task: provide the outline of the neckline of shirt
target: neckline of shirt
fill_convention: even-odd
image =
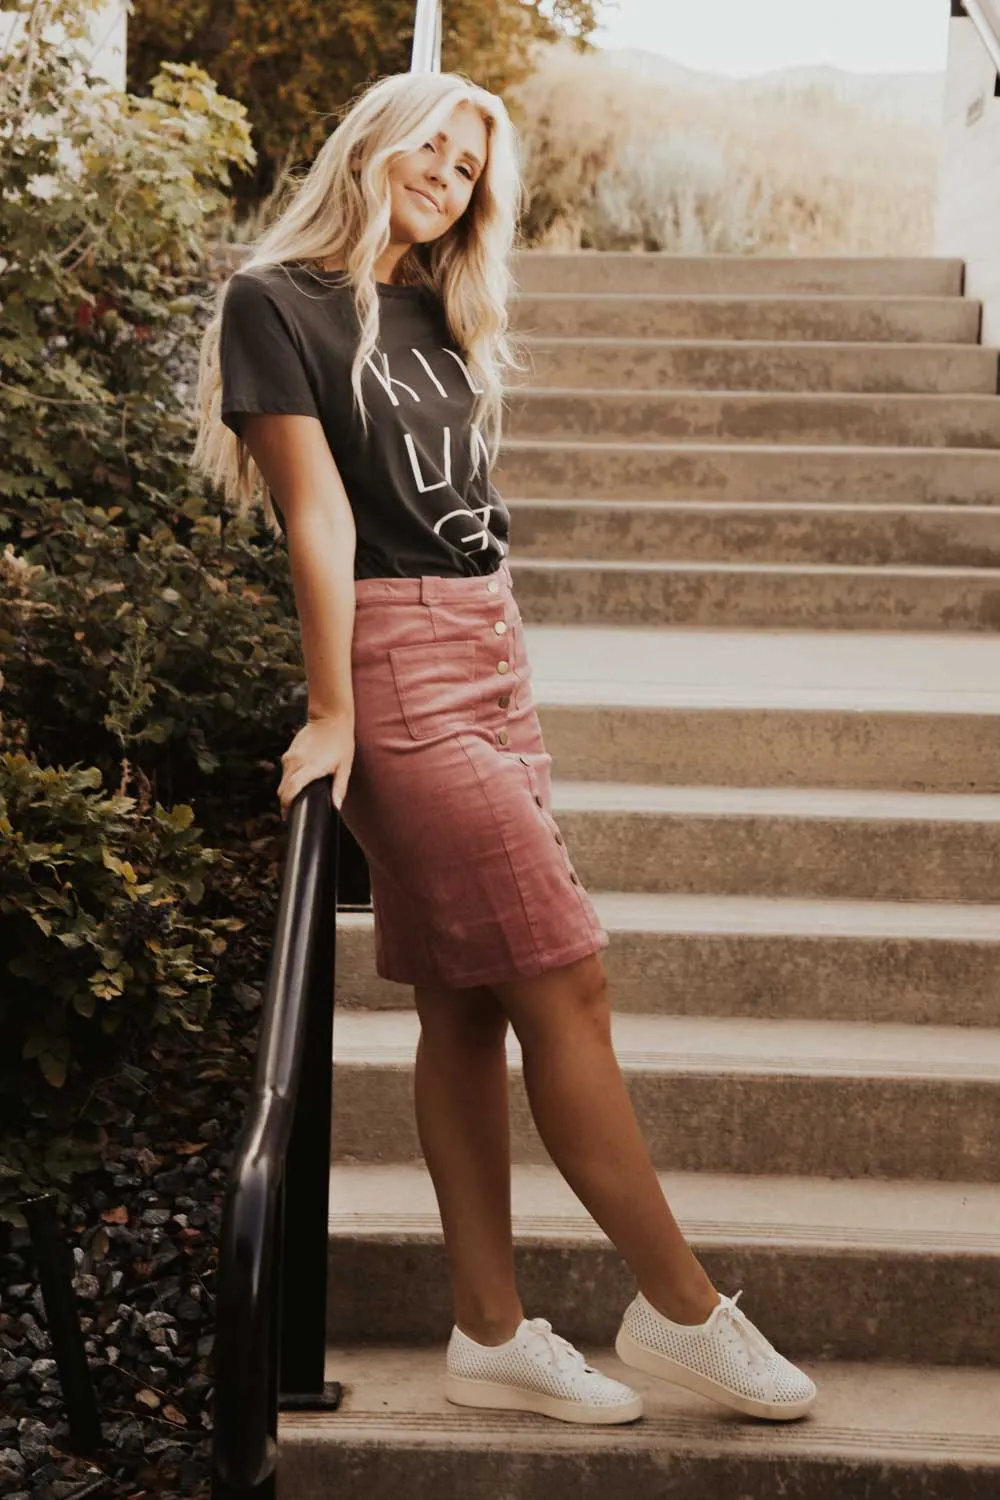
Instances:
[[[411,296],[428,294],[430,289],[421,283],[412,284],[390,283],[376,281],[375,285],[379,296]],[[335,281],[342,274],[336,271],[327,271],[313,265],[307,265],[303,262],[297,261],[289,263],[309,276],[314,276],[321,280]],[[349,290],[349,288],[340,284],[338,289]]]

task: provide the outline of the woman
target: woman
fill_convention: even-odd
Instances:
[[[199,391],[202,424],[192,461],[245,507],[261,488],[266,517],[287,538],[308,687],[308,718],[285,753],[278,794],[283,815],[310,780],[331,774],[333,798],[371,867],[377,973],[413,987],[421,1029],[415,1073],[417,1128],[439,1205],[453,1287],[454,1323],[446,1354],[445,1393],[456,1404],[529,1410],[569,1421],[622,1423],[642,1415],[641,1396],[597,1371],[542,1318],[525,1318],[514,1279],[505,1033],[511,1023],[522,1047],[525,1085],[540,1135],[555,1164],[630,1265],[640,1290],[624,1314],[615,1349],[625,1363],[750,1414],[779,1420],[800,1417],[816,1399],[813,1382],[776,1352],[730,1298],[717,1292],[675,1224],[642,1138],[611,1044],[609,994],[599,953],[609,940],[571,864],[551,809],[549,763],[535,709],[521,623],[507,560],[510,515],[488,477],[499,441],[504,375],[518,364],[507,331],[510,265],[521,191],[513,132],[501,100],[456,75],[395,75],[367,89],[324,145],[291,201],[224,288],[204,338]]]

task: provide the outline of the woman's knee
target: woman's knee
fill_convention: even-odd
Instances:
[[[492,987],[523,1047],[537,1039],[566,1038],[584,1025],[607,1041],[611,1039],[611,1006],[607,977],[600,954],[594,953],[582,959],[532,978],[510,981]]]
[[[414,987],[415,1002],[423,1036],[429,1041],[464,1046],[488,1046],[504,1043],[509,1023],[507,1013],[497,997],[486,987],[459,989],[437,989]]]

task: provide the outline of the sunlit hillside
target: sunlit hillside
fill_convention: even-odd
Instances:
[[[522,135],[530,200],[524,226],[529,242],[550,246],[672,250],[681,252],[928,253],[932,247],[942,83],[937,77],[868,77],[827,70],[801,70],[750,80],[710,78],[644,53],[576,53],[567,47],[541,52],[536,72],[518,89],[515,106]]]

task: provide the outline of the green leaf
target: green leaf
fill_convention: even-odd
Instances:
[[[40,1054],[39,1059],[39,1064],[46,1081],[55,1087],[60,1088],[66,1083],[66,1060],[47,1051]]]

